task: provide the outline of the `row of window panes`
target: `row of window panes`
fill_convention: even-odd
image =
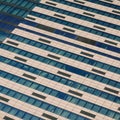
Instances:
[[[12,115],[25,120],[44,120],[42,118],[35,116],[26,112],[16,108],[8,105],[4,103],[0,102],[0,111],[3,111],[4,112]],[[1,85],[0,87],[1,89]]]
[[[23,70],[28,71],[34,74],[36,74],[40,76],[45,77],[45,78],[53,80],[57,82],[58,81],[62,78],[58,76],[42,70],[38,69],[28,65],[26,65],[22,63],[9,59],[1,56],[1,60],[0,61],[6,64],[8,64],[15,67]],[[120,83],[116,81],[110,80],[109,83],[106,84],[111,84],[109,85],[114,86],[120,88]],[[115,103],[119,103],[119,99],[116,99],[114,100],[114,98],[112,96],[104,96],[104,98],[107,98],[108,97],[108,99],[113,99],[114,102],[115,101],[117,102]],[[97,81],[101,79],[101,77],[97,76],[96,75],[96,79],[93,79],[94,75],[89,76],[92,77],[90,78]],[[104,83],[109,79],[105,78],[107,79],[102,79],[100,82]],[[76,86],[74,87],[81,89],[78,83],[78,87],[75,83]],[[69,81],[68,83],[66,78],[64,81],[65,82],[66,80],[66,84],[69,84]]]
[[[14,91],[8,88],[1,86],[0,89],[1,93],[5,94],[6,95],[10,96],[14,98],[22,101],[32,105],[38,107],[42,109],[44,109],[48,111],[52,112],[59,115],[63,117],[65,117],[71,120],[88,120],[88,119],[79,115],[75,114],[71,112],[60,108],[56,106],[54,106],[50,104],[37,99],[31,97],[23,94],[16,91]],[[108,108],[103,108],[103,106],[100,110],[100,107],[96,105],[89,104],[89,103],[90,102],[86,103],[82,100],[78,103],[82,106],[89,106],[87,107],[92,109],[90,110],[95,110],[93,111],[98,112],[102,114],[115,119],[115,120],[119,120],[120,116],[120,114],[117,112],[110,110],[106,109]],[[57,110],[57,113],[56,113],[56,109],[61,109],[61,111],[59,114]],[[52,108],[50,107],[55,108],[51,110],[50,108]],[[72,98],[67,99],[69,100]],[[71,101],[73,102],[76,100]],[[74,116],[73,118],[71,117]],[[65,114],[66,113],[68,114]]]
[[[34,26],[35,25],[36,27],[36,23],[31,22],[26,20],[21,20],[12,16],[7,16],[3,14],[0,15],[1,18],[0,19],[3,21],[11,22],[13,24],[17,24],[21,22],[25,23],[25,24]],[[105,49],[110,50],[114,52],[120,53],[120,48],[119,48],[105,44],[100,42],[94,41],[94,45],[93,43],[92,45]],[[12,26],[5,23],[2,23],[0,24],[4,24],[4,27],[6,25],[8,27],[9,25],[11,29],[12,27]],[[89,42],[86,44],[90,44],[91,45]],[[2,29],[2,26],[1,27]],[[91,41],[92,41],[92,40],[91,39]],[[84,42],[84,41],[83,40],[83,42]],[[6,29],[7,29],[7,28],[6,28]]]
[[[106,57],[114,59],[119,61],[120,59],[119,57],[110,55],[111,54],[102,53],[104,52],[99,51],[89,48],[87,48],[87,47],[72,43],[68,41],[65,41],[61,39],[48,35],[38,32],[25,28],[19,27],[20,30],[29,32],[30,33],[38,35],[51,39],[55,41],[61,42],[68,45],[73,46],[77,48],[79,48],[87,51],[92,52],[96,54],[99,54]],[[71,38],[72,37],[74,36],[72,35],[74,35],[75,39],[76,37],[74,34],[69,33],[67,32],[62,31],[62,33],[63,36]],[[55,30],[54,34],[55,33],[56,34],[61,34],[60,31],[61,33],[61,30]]]
[[[88,58],[83,56],[72,53],[58,48],[48,45],[46,45],[46,44],[31,40],[17,35],[12,35],[12,33],[9,37],[12,39],[13,39],[26,44],[37,47],[38,48],[45,50],[61,55],[65,57],[69,57],[68,58],[76,60],[90,65],[100,68],[107,70],[114,73],[120,74],[120,68],[104,63]],[[1,45],[1,48],[4,48],[5,45]]]
[[[42,101],[37,99],[21,93],[10,89],[2,86],[0,86],[0,92],[4,94],[19,100],[32,105],[40,108],[45,110],[56,114],[69,119],[72,120],[90,120],[86,118],[71,112],[58,107]],[[110,115],[113,114],[114,114],[114,117],[118,116],[117,115],[117,113],[113,111],[110,111]]]
[[[6,12],[13,15],[25,17],[28,13],[29,12],[27,12],[24,10],[23,10],[16,8],[12,7],[2,4],[0,6],[0,12]]]
[[[43,77],[46,76],[50,79],[52,80],[59,83],[69,86],[70,86],[77,89],[81,90],[94,95],[101,97],[108,100],[113,101],[116,103],[120,103],[120,98],[116,96],[110,94],[99,90],[85,85],[72,81],[68,79],[62,78],[58,76],[53,75],[53,74],[42,73],[40,74],[44,74]],[[61,99],[65,100],[67,99],[65,95],[66,94],[59,91],[55,90],[51,88],[46,87],[42,85],[31,81],[20,77],[4,71],[0,70],[0,76],[7,79],[17,83],[31,88],[37,90],[41,92],[43,92],[50,95],[55,96]],[[54,77],[54,79],[51,79],[52,78]],[[60,97],[61,95],[62,97],[62,98]],[[76,104],[75,102],[74,104]]]
[[[88,2],[90,2],[101,5],[106,6],[112,8],[114,8],[120,10],[120,6],[115,4],[102,1],[98,0],[88,0]]]
[[[19,27],[20,30],[21,28],[21,30],[36,34],[44,37],[49,38],[56,41],[61,42],[65,44],[67,44],[75,47],[78,48],[89,51],[90,52],[91,52],[102,55],[103,56],[108,56],[106,57],[111,58],[116,60],[120,60],[120,58],[116,56],[114,56],[104,53],[100,51],[97,51],[93,49],[82,46],[72,43],[71,43],[67,41],[62,40],[58,38],[56,38],[52,36],[46,35],[42,33],[39,32],[39,33],[35,31],[30,30],[25,28]],[[71,38],[71,36],[72,36],[74,35],[66,32],[64,32],[62,31],[64,36]],[[55,32],[56,34],[60,34],[61,31],[60,30],[56,30]],[[5,32],[7,31],[3,31],[7,34],[8,38],[10,34],[8,33]],[[76,38],[75,34],[74,37]],[[0,30],[1,32],[1,28]]]
[[[91,28],[81,25],[71,22],[57,18],[47,15],[40,13],[35,14],[36,12],[31,11],[30,14],[31,15],[39,17],[44,19],[49,20],[53,22],[54,22],[68,26],[74,28],[85,31],[86,32],[87,32],[97,35],[112,39],[116,41],[120,41],[120,37],[119,36],[108,33],[101,31]]]
[[[116,60],[120,60],[120,58],[119,58],[116,56],[109,55],[105,53],[103,53],[99,51],[94,50],[90,48],[85,48],[87,47],[82,46],[72,43],[65,41],[62,40],[54,37],[50,36],[40,33],[33,31],[30,30],[25,28],[19,27],[19,29],[32,33],[45,37],[49,38],[56,41],[62,42],[62,43],[70,45],[78,48],[92,52],[93,52],[97,54],[99,54],[103,56],[108,56],[106,57],[111,58]],[[9,34],[4,31],[7,36],[9,37],[10,34]],[[11,29],[13,27],[11,25],[7,25],[6,27],[10,26]],[[57,29],[58,33],[61,33],[58,31]],[[69,36],[69,35],[70,34],[66,35]],[[1,31],[1,30],[0,29],[0,31]],[[64,33],[65,35],[65,32]],[[12,34],[12,33],[11,32],[11,34]]]
[[[38,4],[37,5],[37,6],[42,8],[57,12],[58,13],[64,14],[69,16],[73,16],[72,17],[84,20],[98,24],[109,27],[115,29],[120,30],[120,26],[112,23],[109,23],[105,21],[100,20],[86,16],[78,14],[79,13],[75,13],[71,11],[69,11],[62,9],[47,5],[40,3]]]
[[[49,61],[51,60],[44,61],[44,57],[43,59],[40,57],[39,61],[43,60],[43,63],[47,63],[48,64],[49,62],[49,65],[55,66],[59,68],[61,68],[74,73],[85,77],[99,82],[109,85],[119,88],[120,88],[120,82],[115,81],[111,79],[107,78],[104,77],[93,73],[88,72],[84,70],[78,69],[74,67],[69,66],[58,62],[56,61]],[[7,64],[8,64],[9,61],[11,64],[12,65],[14,65],[15,61],[16,63],[17,61],[6,60],[8,59],[7,58],[1,57],[1,61]],[[24,66],[21,64],[19,64],[23,66],[16,65],[18,66],[16,67],[20,67],[20,68]],[[36,71],[34,67],[33,72],[35,72]],[[28,66],[26,70],[30,70],[28,68]],[[6,59],[5,61],[2,59]]]
[[[2,13],[0,13],[0,22],[1,20],[0,24],[4,24],[7,22],[11,23],[15,25],[16,25],[22,21],[14,16],[12,16]],[[10,23],[9,25],[7,24],[5,24],[8,25],[9,27]],[[4,21],[4,22],[3,23],[3,21]],[[2,28],[2,27],[1,26],[1,28]]]
[[[28,9],[31,10],[35,7],[36,4],[30,1],[21,0],[23,1],[19,0],[21,1],[17,0],[13,1],[15,0],[6,0],[8,1],[5,0],[0,1],[4,3],[1,3],[0,7],[0,11],[2,12],[6,12],[10,14],[15,15],[22,17],[26,17],[26,16],[29,12],[28,13]],[[22,8],[23,7],[27,10],[25,10]],[[15,7],[12,6],[15,4]],[[8,4],[9,2],[9,6]]]
[[[85,41],[81,41],[91,45],[102,48],[108,50],[115,52],[120,53],[120,48],[113,46],[108,45],[104,43],[103,43],[93,40],[90,41],[89,39],[89,43],[87,40],[83,40]],[[71,38],[75,40],[75,38],[76,40],[78,36],[74,34],[65,32],[57,29],[55,29],[54,33],[57,34]],[[36,27],[38,24],[37,23],[25,20],[23,21],[22,22],[22,23],[32,26]]]
[[[8,4],[11,5],[15,4],[16,6],[17,8],[17,6],[22,7],[29,9],[32,9],[34,5],[35,4],[30,1],[26,0],[1,0],[1,2],[7,3],[8,6]]]
[[[69,1],[63,0],[50,0],[52,1],[60,3],[66,5],[80,9],[91,12],[95,13],[106,16],[116,19],[120,19],[120,16],[115,14],[110,13],[99,9],[93,8],[79,4],[74,3]]]

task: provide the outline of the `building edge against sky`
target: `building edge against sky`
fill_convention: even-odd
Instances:
[[[0,0],[0,120],[120,120],[120,1],[118,0]]]

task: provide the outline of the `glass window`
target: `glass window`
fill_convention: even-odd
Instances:
[[[42,91],[44,91],[45,87],[41,85],[37,88],[37,90]]]
[[[30,119],[33,120],[41,120],[37,117],[34,116]]]
[[[2,110],[5,112],[9,113],[9,112],[11,109],[11,107],[7,106],[5,106]]]
[[[8,74],[4,72],[1,73],[0,71],[0,76],[3,77],[4,77]]]
[[[57,115],[61,115],[61,114],[63,110],[59,108],[57,108],[56,107],[55,112]]]
[[[15,92],[13,91],[9,91],[8,95],[12,97],[13,96],[15,95]]]
[[[34,105],[37,107],[40,107],[42,103],[41,101],[35,101]]]
[[[35,101],[35,99],[31,98],[29,98],[27,102],[30,104],[33,104]]]
[[[94,105],[90,103],[86,103],[85,107],[89,109],[91,109],[93,106]]]
[[[10,91],[8,89],[4,88],[3,90],[2,88],[2,93],[6,94]]]
[[[61,82],[62,84],[66,84],[67,80],[63,78],[62,77]]]
[[[17,111],[19,112],[15,115],[21,118],[23,118],[24,114],[26,114],[22,111]]]
[[[49,73],[47,77],[49,79],[53,79],[54,77],[54,75]]]
[[[32,83],[31,81],[27,81],[23,84],[26,86],[30,87]]]
[[[68,111],[63,111],[61,115],[62,116],[68,118],[68,117],[70,114],[70,112]]]
[[[18,111],[18,110],[14,108],[15,109],[11,109],[9,112],[9,114],[15,115]]]
[[[105,108],[101,108],[100,110],[100,114],[101,113],[105,115],[107,115],[105,114],[109,111]]]
[[[77,98],[72,98],[70,102],[76,104],[78,103],[79,99]]]
[[[67,99],[65,100],[70,102],[72,99],[72,97],[71,96],[67,96],[66,98]]]
[[[26,102],[28,99],[28,97],[27,96],[23,96],[19,99],[22,101]]]
[[[114,117],[115,120],[119,120],[120,118],[120,113],[116,113]]]
[[[52,92],[51,88],[46,88],[44,91],[45,93],[50,94],[51,90]]]
[[[23,95],[19,93],[16,93],[14,96],[14,98],[19,99],[21,99],[19,98]]]
[[[55,106],[52,106],[50,105],[47,110],[54,113],[55,109]]]
[[[43,103],[40,107],[46,110],[47,109],[49,105],[47,103]]]
[[[33,83],[30,87],[34,89],[37,89],[39,85],[37,83]]]
[[[30,120],[32,117],[33,116],[29,114],[25,114],[24,116],[24,120]]]
[[[99,106],[95,105],[94,105],[92,109],[93,111],[98,112],[99,112],[100,108]]]
[[[86,104],[86,102],[82,100],[80,100],[78,104],[79,105],[84,107]]]
[[[58,92],[59,91],[54,91],[56,90],[52,91],[51,91],[50,95],[55,96],[57,96]]]
[[[100,96],[101,92],[102,91],[100,91],[96,89],[96,91],[95,89],[93,94],[97,96]]]
[[[61,79],[61,77],[55,76],[53,80],[59,82]]]
[[[72,120],[76,120],[77,119],[77,115],[73,114],[70,114],[68,118]]]
[[[25,80],[20,78],[18,82],[17,80],[17,83],[23,84],[27,81]]]

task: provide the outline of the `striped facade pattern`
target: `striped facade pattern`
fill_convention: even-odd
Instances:
[[[120,120],[120,0],[0,0],[0,120]]]

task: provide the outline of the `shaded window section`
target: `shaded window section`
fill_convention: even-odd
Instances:
[[[3,43],[3,42],[7,36],[7,34],[5,32],[1,31],[0,32],[0,44]]]
[[[117,94],[119,93],[119,91],[106,87],[104,89],[110,92]]]
[[[27,60],[20,57],[15,56],[14,58],[23,62],[27,62]]]
[[[46,97],[37,93],[33,92],[32,95],[42,99],[45,99]]]
[[[98,26],[94,25],[93,27],[101,30],[107,30],[105,28]]]
[[[64,19],[66,17],[58,14],[54,14],[54,16],[59,17]]]
[[[13,119],[7,116],[4,116],[3,119],[6,120],[16,120],[14,119]]]
[[[0,100],[7,102],[10,100],[4,97],[0,96]]]
[[[76,95],[80,97],[82,97],[83,94],[80,93],[72,90],[67,91],[72,94]]]
[[[44,2],[50,5],[56,6],[57,4],[50,2],[46,1],[48,2]]]
[[[111,0],[103,0],[109,2],[114,2]]]
[[[52,120],[57,120],[57,118],[52,116],[45,113],[43,113],[42,116]]]
[[[8,13],[12,15],[18,16],[22,18],[26,17],[29,12],[30,11],[34,8],[36,4],[38,4],[40,0],[29,1],[27,0],[19,0],[21,1],[15,0],[6,0],[8,1],[4,0],[1,0],[1,6],[4,8],[0,10],[3,12]]]
[[[51,43],[51,41],[41,38],[40,38],[37,40],[47,43]]]
[[[51,27],[46,26],[41,24],[39,24],[38,23],[37,28],[45,30],[50,32],[54,32],[55,29]]]
[[[106,40],[105,41],[105,42],[113,45],[117,45],[118,44],[112,41]]]
[[[111,11],[118,14],[120,14],[120,12],[115,10]]]
[[[81,109],[80,113],[90,117],[95,118],[96,115],[90,113],[82,110]]]
[[[90,13],[84,12],[83,13],[83,14],[93,17],[96,15]]]
[[[25,17],[31,20],[35,20],[35,18],[29,16]]]
[[[63,27],[65,28],[62,29],[70,32],[74,32],[76,31],[68,28]]]
[[[93,57],[93,55],[89,53],[83,52],[82,50],[81,54],[91,57]]]
[[[96,43],[96,41],[89,39],[84,37],[78,36],[76,40],[79,41],[93,45],[97,44]]]
[[[60,60],[60,57],[58,57],[54,55],[48,54],[48,57],[54,58],[55,59]]]
[[[10,41],[5,41],[8,43],[12,45],[18,46],[20,44]]]
[[[33,76],[25,73],[24,72],[23,76],[34,80],[37,78]]]
[[[74,0],[74,2],[81,3],[81,4],[85,4],[86,3],[78,0]]]
[[[57,73],[64,76],[69,77],[70,77],[72,76],[68,74],[60,71],[57,72]]]
[[[101,70],[93,69],[92,70],[92,71],[100,74],[105,75],[105,72],[99,71]]]

